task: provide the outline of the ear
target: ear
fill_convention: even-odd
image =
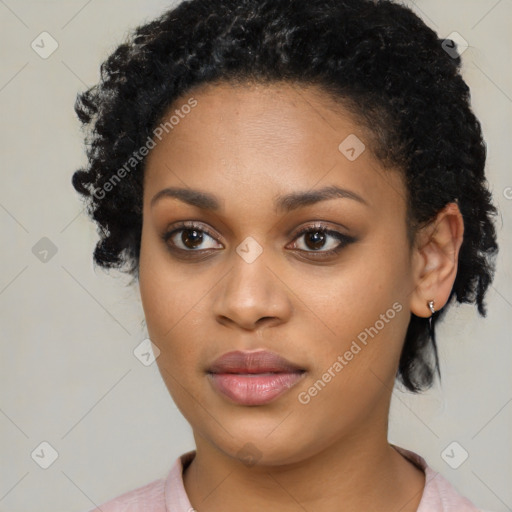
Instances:
[[[459,251],[463,241],[464,225],[463,218],[457,203],[449,203],[439,212],[434,220],[417,233],[413,253],[413,282],[414,290],[410,297],[410,311],[417,316],[426,318],[431,316],[431,312],[428,306],[428,300],[435,300],[434,306],[436,311],[440,310],[447,302],[453,287],[457,272]]]

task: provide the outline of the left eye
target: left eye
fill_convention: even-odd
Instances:
[[[336,252],[351,241],[351,238],[339,232],[320,226],[318,227],[308,227],[304,229],[296,236],[295,240],[305,239],[301,246],[296,244],[295,248],[307,252],[316,252],[327,253],[327,254]]]

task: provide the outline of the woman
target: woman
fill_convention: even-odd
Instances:
[[[349,0],[190,0],[141,27],[103,63],[100,83],[79,96],[75,108],[80,119],[89,129],[88,166],[74,173],[73,186],[84,196],[101,235],[93,257],[98,265],[125,269],[139,285],[149,336],[160,372],[171,396],[193,429],[196,449],[177,458],[168,476],[100,505],[102,512],[117,510],[227,512],[234,510],[381,511],[471,511],[478,510],[417,454],[387,442],[389,405],[395,378],[414,393],[430,387],[439,369],[434,329],[453,301],[474,303],[485,316],[484,296],[493,276],[497,245],[492,216],[496,214],[484,176],[485,148],[479,124],[470,107],[469,91],[460,74],[460,57],[410,10],[391,1]]]

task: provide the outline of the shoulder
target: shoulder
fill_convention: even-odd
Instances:
[[[166,512],[170,510],[193,510],[188,499],[184,486],[182,476],[183,468],[187,466],[195,456],[195,450],[193,450],[181,455],[176,459],[169,472],[166,478],[158,479],[96,506],[97,507],[87,512]]]
[[[460,494],[450,482],[428,465],[424,458],[412,451],[393,445],[392,446],[396,449],[406,458],[425,472],[425,485],[422,497],[417,512],[485,512],[478,508],[467,498]]]
[[[164,487],[165,483],[165,479],[159,479],[140,487],[125,493],[117,497],[103,503],[88,512],[138,512],[142,510],[146,512],[166,512]]]
[[[425,471],[426,477],[426,483],[423,498],[420,505],[424,506],[418,510],[423,512],[423,508],[427,512],[437,510],[444,512],[483,512],[474,505],[470,500],[459,493],[450,482],[439,473],[428,466]]]

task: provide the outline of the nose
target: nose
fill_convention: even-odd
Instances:
[[[266,326],[275,326],[287,321],[291,317],[292,308],[288,285],[280,277],[277,270],[268,265],[263,253],[254,261],[249,263],[234,253],[234,266],[222,280],[215,296],[213,309],[217,321],[224,325],[237,326],[246,330],[254,330]]]

